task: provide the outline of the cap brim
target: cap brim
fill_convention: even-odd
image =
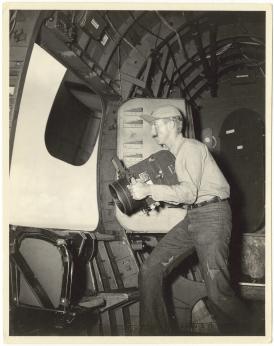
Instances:
[[[151,115],[147,114],[144,114],[140,115],[140,118],[150,123],[154,122],[155,118]]]

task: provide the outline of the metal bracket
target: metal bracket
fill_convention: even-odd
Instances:
[[[106,305],[100,308],[101,313],[102,312],[108,310],[113,309],[119,306],[127,303],[132,302],[137,300],[139,296],[139,293],[137,289],[129,293],[125,293],[121,292],[121,293],[112,292],[108,293],[102,292],[97,295],[103,299],[104,299]]]

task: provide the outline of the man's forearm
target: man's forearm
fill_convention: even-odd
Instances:
[[[190,187],[187,183],[183,183],[179,184],[170,186],[166,185],[148,185],[151,187],[147,190],[151,193],[148,194],[156,201],[161,201],[173,203],[183,203],[190,204],[194,203],[197,197],[197,192]]]

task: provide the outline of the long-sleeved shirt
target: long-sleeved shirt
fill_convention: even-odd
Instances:
[[[164,185],[151,185],[151,197],[156,201],[162,201],[176,204],[183,203],[187,204],[198,203],[209,200],[215,196],[222,198],[228,198],[230,194],[230,188],[228,183],[209,151],[206,145],[194,139],[185,138],[180,134],[176,139],[174,145],[170,149],[171,153],[175,156],[175,169],[179,184],[170,186]]]

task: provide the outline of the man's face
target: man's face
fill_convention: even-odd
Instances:
[[[153,138],[155,138],[158,143],[158,144],[163,145],[167,143],[167,138],[169,137],[170,133],[168,126],[168,120],[166,119],[161,119],[154,121],[152,124],[151,133]]]

